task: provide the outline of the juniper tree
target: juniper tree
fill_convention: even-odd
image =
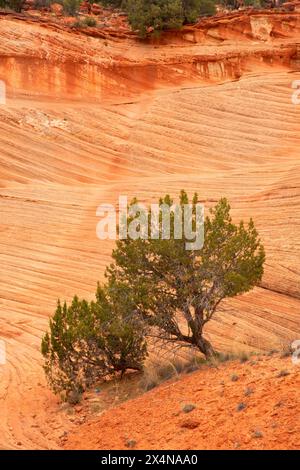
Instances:
[[[75,296],[70,306],[58,302],[57,309],[49,324],[49,330],[43,338],[41,348],[45,361],[44,368],[49,384],[55,393],[65,394],[66,400],[75,395],[81,394],[83,390],[100,380],[118,372],[122,374],[128,369],[140,370],[147,353],[143,325],[140,319],[136,316],[126,287],[111,280],[109,286],[98,286],[96,294],[96,300],[90,303]]]
[[[184,18],[183,13],[182,0],[126,0],[123,4],[128,14],[129,21],[133,29],[139,31],[140,36],[145,36],[149,27],[155,31],[159,32],[166,29],[172,29],[179,28],[182,26]]]
[[[133,29],[138,30],[141,36],[145,36],[150,27],[155,32],[160,32],[164,30],[181,28],[184,23],[194,23],[201,14],[206,14],[211,15],[215,13],[215,0],[123,0],[122,6],[128,14],[129,21]]]
[[[108,268],[106,274],[108,278],[120,281],[130,290],[135,309],[151,328],[151,334],[167,341],[189,345],[197,348],[208,358],[215,354],[213,347],[204,335],[204,327],[211,320],[222,300],[251,290],[262,278],[265,253],[252,219],[246,226],[242,221],[238,224],[234,224],[230,215],[230,205],[226,199],[221,199],[206,218],[204,224],[204,244],[202,248],[194,250],[186,250],[186,238],[177,239],[174,235],[174,223],[171,227],[169,240],[161,239],[162,227],[160,223],[160,239],[133,239],[129,238],[117,241],[117,245],[112,255],[114,261]],[[189,203],[187,194],[182,190],[179,203],[181,207]],[[194,214],[199,197],[195,194],[191,202]],[[159,202],[172,206],[173,200],[167,196]],[[151,230],[151,221],[148,217],[148,235]],[[175,217],[171,216],[171,224]],[[133,219],[128,219],[129,225]]]
[[[24,1],[25,0],[0,0],[0,7],[8,8],[18,13],[20,13],[23,7]]]

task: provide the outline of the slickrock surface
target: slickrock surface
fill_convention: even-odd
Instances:
[[[0,107],[0,263],[0,337],[6,341],[8,363],[0,368],[0,444],[2,448],[56,448],[59,444],[59,436],[75,424],[58,408],[58,401],[46,388],[39,349],[41,338],[58,297],[69,299],[76,293],[90,299],[109,259],[113,243],[96,239],[96,207],[103,203],[117,203],[119,194],[153,203],[163,193],[178,194],[180,190],[197,191],[208,208],[222,196],[230,198],[235,219],[253,217],[267,250],[266,270],[262,286],[242,297],[226,302],[208,329],[208,336],[220,350],[266,350],[300,337],[300,293],[299,284],[300,228],[300,174],[299,151],[300,134],[299,107],[291,103],[291,81],[300,79],[298,50],[300,17],[298,13],[254,15],[243,13],[205,22],[164,38],[165,44],[147,44],[132,37],[122,38],[108,34],[105,40],[92,27],[90,33],[77,31],[64,26],[9,16],[0,16],[0,80],[7,82],[8,102]]]

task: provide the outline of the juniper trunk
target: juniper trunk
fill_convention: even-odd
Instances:
[[[200,351],[201,353],[205,355],[206,359],[210,359],[216,355],[216,353],[213,348],[210,342],[203,337],[203,327],[205,323],[203,316],[203,311],[201,308],[197,307],[195,309],[195,316],[193,332],[193,336],[194,342],[197,347]]]

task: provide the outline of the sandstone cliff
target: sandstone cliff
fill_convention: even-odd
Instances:
[[[97,206],[103,202],[115,204],[120,193],[149,202],[166,192],[176,195],[183,187],[190,192],[196,190],[208,208],[224,195],[230,199],[235,219],[254,217],[267,251],[266,270],[262,285],[249,294],[225,303],[207,332],[218,348],[226,350],[267,350],[300,335],[299,298],[300,213],[299,108],[291,103],[292,81],[300,78],[299,65],[299,13],[267,13],[243,12],[204,21],[193,27],[170,33],[157,42],[143,42],[131,35],[115,31],[77,30],[58,22],[44,21],[20,15],[0,16],[0,77],[7,85],[7,104],[0,106],[0,195],[1,213],[0,336],[6,341],[8,364],[0,367],[0,424],[1,446],[5,448],[52,448],[59,445],[59,436],[71,423],[63,411],[58,412],[57,399],[46,389],[39,350],[40,339],[58,297],[70,299],[74,293],[90,298],[109,260],[112,242],[99,242],[95,234]]]

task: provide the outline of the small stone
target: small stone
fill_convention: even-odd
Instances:
[[[181,423],[181,428],[191,429],[192,430],[198,428],[200,424],[200,422],[193,420],[189,420]]]
[[[239,403],[239,405],[237,407],[237,411],[241,411],[247,408],[247,405],[244,403]]]
[[[132,439],[128,439],[125,444],[125,445],[127,448],[131,448],[131,449],[135,447],[136,445],[136,441]]]
[[[63,12],[63,6],[61,4],[57,3],[52,3],[50,7],[52,13],[56,15],[57,16],[62,16]]]
[[[191,404],[187,404],[183,406],[182,411],[185,413],[189,413],[195,409],[196,407],[195,405]]]
[[[277,378],[285,377],[291,374],[290,373],[290,372],[286,370],[282,370],[277,374]]]

